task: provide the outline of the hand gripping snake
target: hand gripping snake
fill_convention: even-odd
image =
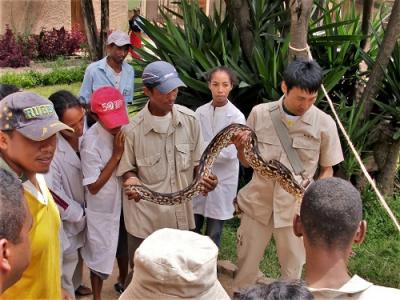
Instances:
[[[131,185],[126,188],[129,191],[134,191],[140,194],[140,200],[146,200],[161,205],[174,205],[183,203],[189,201],[202,192],[202,186],[200,182],[203,176],[209,176],[213,165],[221,150],[231,144],[231,140],[238,132],[245,131],[250,131],[250,137],[247,141],[244,147],[244,154],[245,158],[251,167],[260,175],[268,179],[276,180],[282,187],[287,192],[295,196],[298,201],[301,201],[304,193],[304,188],[297,182],[292,173],[287,167],[277,160],[264,161],[259,152],[257,137],[255,133],[252,129],[245,125],[233,123],[220,131],[212,140],[202,154],[194,179],[190,185],[184,189],[173,193],[161,193],[155,192],[143,185]]]

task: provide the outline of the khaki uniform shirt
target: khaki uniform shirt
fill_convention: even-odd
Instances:
[[[124,152],[117,170],[117,176],[121,176],[128,171],[135,172],[144,185],[156,192],[168,193],[175,192],[187,187],[193,180],[194,167],[199,163],[203,148],[200,127],[193,111],[180,105],[173,105],[171,124],[166,134],[158,133],[153,126],[147,104],[131,121],[124,129],[126,135]],[[137,237],[144,238],[158,229],[163,228],[191,229],[195,227],[192,205],[191,201],[176,206],[165,206],[143,201],[128,200],[124,194],[123,207],[126,228],[129,233]]]
[[[321,288],[308,288],[314,296],[316,300],[337,300],[341,299],[362,300],[375,300],[379,299],[390,300],[396,300],[400,299],[400,290],[397,289],[380,286],[375,285],[367,281],[356,275],[354,275],[350,280],[339,289]]]
[[[319,165],[326,167],[335,165],[344,160],[336,125],[332,118],[313,105],[306,113],[295,121],[289,120],[283,110],[281,100],[255,106],[248,117],[247,125],[255,131],[258,139],[258,146],[261,155],[265,161],[275,159],[281,162],[294,173],[290,163],[277,135],[270,114],[270,107],[278,105],[282,120],[287,127],[289,134],[293,141],[292,145],[300,156],[307,178],[312,178]],[[240,208],[249,216],[267,226],[272,216],[275,228],[291,226],[297,209],[295,198],[284,190],[276,181],[263,178],[258,173],[254,172],[252,180],[240,190],[237,197]],[[297,181],[301,183],[301,176],[296,176]]]

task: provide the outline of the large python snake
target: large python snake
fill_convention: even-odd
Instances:
[[[249,164],[257,173],[266,178],[276,180],[282,187],[287,192],[295,196],[298,201],[302,199],[304,192],[304,188],[298,183],[289,169],[277,160],[264,161],[259,152],[257,137],[255,133],[252,129],[245,125],[233,123],[221,130],[212,140],[202,154],[194,179],[190,185],[184,189],[173,193],[161,193],[155,192],[142,185],[131,185],[126,188],[129,191],[134,191],[140,194],[140,200],[146,200],[161,205],[174,205],[183,203],[189,201],[202,192],[202,186],[200,182],[203,176],[209,176],[213,165],[221,150],[230,144],[233,137],[240,131],[250,131],[250,137],[247,141],[244,148],[244,154],[245,158]]]

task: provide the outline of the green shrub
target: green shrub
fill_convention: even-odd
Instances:
[[[59,84],[68,84],[82,81],[83,79],[86,67],[86,64],[82,64],[78,67],[66,68],[56,68],[49,72],[43,73],[31,70],[23,73],[16,73],[8,72],[0,76],[0,83],[7,84],[12,84],[17,86],[21,88],[31,88],[39,86],[43,86]]]

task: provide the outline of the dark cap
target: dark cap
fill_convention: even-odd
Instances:
[[[186,86],[179,77],[179,76],[176,70],[171,64],[164,61],[157,61],[151,63],[147,65],[143,71],[142,76],[143,84],[148,87],[156,87],[160,92],[164,94],[168,93],[174,89],[181,86],[186,87]]]
[[[34,93],[28,92],[17,92],[7,96],[0,101],[0,130],[5,131],[16,129],[16,130],[29,139],[36,141],[43,141],[62,130],[66,130],[73,131],[73,129],[61,122],[60,122],[52,104],[49,100]]]

